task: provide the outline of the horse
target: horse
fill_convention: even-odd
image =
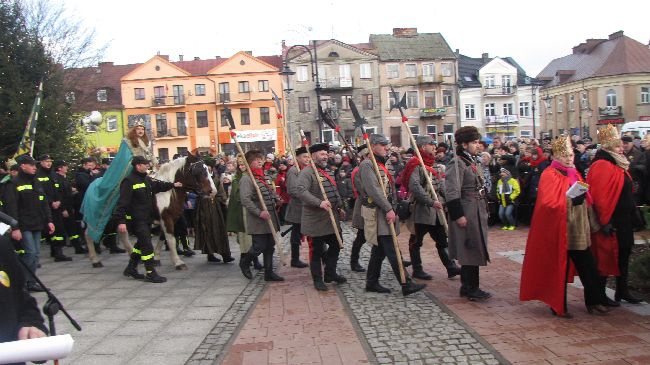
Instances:
[[[183,184],[182,188],[177,188],[164,192],[155,195],[155,206],[169,250],[172,263],[177,270],[186,270],[187,266],[179,257],[175,247],[174,224],[183,213],[183,206],[187,198],[187,191],[194,191],[203,196],[216,193],[217,189],[209,175],[207,167],[199,156],[190,154],[185,157],[178,158],[160,166],[159,170],[155,173],[154,178],[162,181],[173,182],[179,182]],[[94,246],[90,237],[86,235],[89,257],[95,268],[103,266],[97,257]],[[127,251],[132,252],[133,247],[130,243],[128,233],[118,233],[119,240]],[[154,248],[154,259],[159,260],[162,240],[159,240]]]

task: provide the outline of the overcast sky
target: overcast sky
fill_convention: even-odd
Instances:
[[[311,39],[336,39],[346,43],[368,42],[369,34],[389,34],[393,27],[417,27],[419,32],[440,32],[452,49],[459,49],[462,54],[476,58],[486,51],[490,56],[513,57],[530,75],[535,76],[553,59],[569,54],[572,47],[589,38],[606,38],[610,34],[621,29],[628,36],[646,45],[650,39],[650,30],[647,17],[650,12],[648,1],[561,0],[531,1],[478,1],[462,0],[438,1],[403,0],[383,1],[327,0],[322,1],[294,0],[275,1],[177,0],[58,0],[63,2],[73,16],[82,18],[86,25],[96,30],[100,43],[110,43],[103,60],[123,64],[144,62],[158,52],[169,55],[172,61],[176,61],[181,53],[187,60],[197,56],[201,58],[228,57],[241,50],[252,51],[254,55],[275,55],[280,53],[280,46],[283,39],[289,44],[304,44]]]

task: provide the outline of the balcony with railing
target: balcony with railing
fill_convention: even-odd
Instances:
[[[424,119],[425,118],[441,118],[445,116],[446,114],[447,108],[423,108],[421,109],[420,110],[420,118]]]
[[[330,78],[319,78],[319,81],[321,89],[332,89],[336,90],[343,89],[349,89],[353,88],[353,82],[352,78],[348,77],[344,78],[340,77],[334,77]]]
[[[491,86],[486,86],[483,88],[484,94],[484,96],[511,96],[515,94],[516,90],[516,86],[510,86],[495,85]]]
[[[611,118],[620,117],[623,115],[622,110],[622,106],[607,106],[605,107],[598,107],[600,119],[601,118]]]
[[[152,98],[151,105],[152,108],[161,108],[178,107],[183,107],[186,103],[186,97],[183,95],[174,95],[172,96],[160,96]]]
[[[518,124],[519,122],[519,115],[500,115],[496,116],[485,116],[485,124],[491,126],[499,125]]]
[[[156,132],[156,138],[166,139],[181,138],[186,138],[187,136],[187,129],[185,128],[167,128],[163,129],[158,129]]]
[[[251,92],[235,92],[233,93],[230,92],[226,93],[218,93],[217,98],[219,104],[243,104],[252,102],[251,96]]]
[[[417,77],[420,84],[438,84],[443,82],[444,80],[442,75],[422,75]]]

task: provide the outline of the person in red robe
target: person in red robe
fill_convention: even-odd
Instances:
[[[615,126],[609,125],[599,131],[598,135],[601,146],[597,152],[589,169],[587,179],[594,197],[594,211],[597,218],[597,231],[592,235],[593,245],[592,250],[598,265],[602,293],[605,293],[607,275],[616,276],[616,285],[615,302],[608,298],[606,305],[614,307],[622,300],[635,304],[642,302],[630,293],[628,287],[628,266],[632,248],[634,244],[633,222],[637,213],[633,192],[633,183],[629,170],[629,162],[623,154],[622,143]]]
[[[590,232],[587,207],[592,202],[590,194],[586,193],[572,198],[567,197],[567,192],[571,186],[577,182],[582,182],[582,178],[573,163],[574,155],[568,138],[560,137],[553,144],[553,161],[549,168],[545,169],[540,178],[537,200],[528,237],[522,270],[520,296],[521,301],[539,300],[549,305],[553,314],[567,318],[572,317],[567,310],[566,284],[572,282],[576,269],[584,288],[584,300],[588,313],[602,315],[608,310],[603,306],[604,298],[599,289],[598,277],[594,260],[590,250]]]

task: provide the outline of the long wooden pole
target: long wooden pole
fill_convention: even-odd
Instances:
[[[432,180],[426,167],[423,160],[415,139],[409,127],[408,122],[408,117],[404,116],[402,111],[400,107],[400,111],[402,114],[402,120],[406,130],[409,136],[414,149],[420,164],[425,176],[428,188],[433,200],[439,203],[439,199],[433,186]],[[448,234],[448,224],[443,210],[438,216],[444,228],[446,233]]]
[[[328,211],[330,220],[340,248],[343,248],[343,242],[339,232],[339,229],[335,219],[333,211],[333,207],[328,199],[316,166],[313,158],[310,158],[310,163],[311,167],[314,172],[319,188],[321,192],[323,201],[327,201],[330,205],[330,209]],[[304,144],[307,149],[308,142],[302,129],[300,129],[300,133]]]
[[[401,283],[406,284],[405,274],[404,271],[401,253],[399,248],[396,231],[395,232],[394,222],[392,223],[388,223],[389,229],[393,240],[394,248],[396,253]],[[364,141],[368,147],[371,160],[381,188],[385,196],[388,197],[384,182],[381,176],[377,162],[371,147],[370,141],[368,136],[363,127],[362,128]]]
[[[247,170],[247,172],[255,189],[261,207],[263,211],[266,211],[270,214],[278,214],[274,211],[269,211],[264,201],[263,196],[248,162],[245,157],[244,152],[239,142],[238,143],[237,135],[234,129],[231,128],[230,131],[231,137],[234,141],[238,150],[241,155]],[[286,266],[284,249],[282,241],[278,239],[276,230],[273,221],[272,215],[267,221],[276,246],[279,251],[280,258],[281,264]]]

